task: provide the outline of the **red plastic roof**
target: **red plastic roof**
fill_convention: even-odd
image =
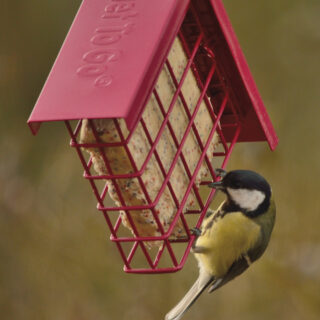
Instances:
[[[271,149],[274,150],[278,143],[278,138],[272,124],[255,83],[248,66],[236,36],[221,0],[210,0],[213,10],[213,15],[210,24],[214,26],[216,31],[213,40],[221,37],[225,41],[218,40],[221,45],[217,46],[216,54],[220,54],[220,61],[224,64],[225,74],[229,79],[234,94],[234,98],[238,100],[238,105],[246,115],[243,126],[244,130],[240,133],[239,141],[258,141],[267,140]]]
[[[37,132],[41,122],[90,118],[124,118],[129,128],[133,127],[149,95],[166,56],[185,16],[190,0],[163,0],[159,1],[141,0],[84,0],[74,21],[31,115],[28,121],[33,133]],[[244,114],[244,124],[239,141],[258,141],[267,140],[272,150],[276,147],[278,140],[244,57],[221,0],[193,0],[193,5],[198,11],[207,36],[218,42],[215,53],[230,83],[234,98]]]
[[[114,0],[84,0],[73,23],[31,115],[28,121],[35,134],[39,127],[36,123],[47,121],[67,120],[86,118],[125,118],[129,128],[133,125],[139,113],[137,106],[142,106],[155,80],[158,71],[185,15],[189,0],[174,1],[170,0],[153,1],[147,0],[132,0],[128,1]]]

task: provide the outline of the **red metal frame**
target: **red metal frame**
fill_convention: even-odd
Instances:
[[[184,0],[175,2],[170,0],[155,2],[163,10],[155,10],[148,0],[117,1],[113,0],[84,0],[66,41],[28,122],[34,134],[42,121],[64,120],[71,139],[70,145],[76,150],[84,169],[84,178],[88,180],[97,200],[97,208],[103,215],[111,233],[110,239],[116,244],[124,263],[124,270],[129,273],[157,273],[176,272],[184,266],[195,237],[189,230],[194,227],[200,227],[215,192],[212,188],[207,196],[203,196],[195,182],[197,175],[204,162],[210,174],[200,183],[200,188],[217,179],[213,165],[206,154],[215,132],[220,136],[220,149],[213,153],[214,161],[219,162],[219,167],[225,168],[236,142],[241,141],[258,141],[267,140],[272,150],[278,141],[224,9],[220,0]],[[119,74],[118,82],[105,83],[107,88],[92,88],[81,78],[75,78],[74,73],[78,65],[82,50],[87,44],[91,32],[95,27],[101,16],[101,8],[119,23],[128,20],[133,30],[127,30],[128,25],[107,26],[107,32],[120,32],[127,42],[116,43],[113,52],[131,52],[133,47],[138,49],[128,59],[127,63],[120,63],[114,56],[110,57],[115,73]],[[79,120],[75,127],[70,120],[83,119],[112,118],[121,141],[106,144],[100,140],[93,120],[88,120],[95,139],[95,143],[80,143],[79,137],[83,120]],[[146,209],[151,212],[161,236],[145,237],[140,235],[129,211]],[[151,200],[142,177],[151,157],[155,158],[163,177],[162,185],[155,199]],[[146,201],[147,205],[133,206],[126,205],[119,186],[120,179],[137,179]],[[134,132],[138,125],[142,126],[145,137],[149,144],[150,150],[142,165],[138,168],[128,146]],[[104,151],[108,147],[124,148],[133,169],[133,173],[121,174],[114,174]],[[144,107],[151,95],[155,97],[158,107],[163,117],[163,121],[155,138],[153,139],[142,116]],[[171,44],[177,35],[189,60],[179,82],[167,57]],[[177,209],[174,217],[168,230],[164,230],[155,208],[166,187],[168,189]],[[158,76],[165,65],[176,89],[167,112],[164,107],[155,85]],[[192,70],[201,93],[194,111],[190,112],[181,89],[189,70]],[[169,131],[177,151],[169,169],[165,169],[157,150],[157,146],[165,130]],[[189,121],[181,141],[177,138],[170,121],[170,114],[179,98]],[[189,181],[183,198],[179,201],[169,180],[178,161],[182,163]],[[204,102],[214,124],[206,142],[202,142],[195,121],[201,102]],[[193,172],[189,169],[183,150],[184,143],[190,133],[194,136],[202,152],[201,156]],[[83,148],[98,148],[108,173],[107,175],[98,175],[93,172],[93,162]],[[138,16],[139,11],[145,10],[155,16],[159,13],[153,25],[154,33],[144,33],[141,38],[137,37],[137,32],[145,32],[148,14]],[[105,180],[111,179],[121,206],[108,206],[108,187]],[[179,220],[183,224],[186,236],[182,239],[172,238],[172,231]],[[125,213],[134,235],[123,233],[120,211]],[[187,200],[192,191],[195,196],[198,208],[184,211]],[[137,72],[128,72],[128,67],[138,60],[141,71],[141,77],[137,78]],[[130,133],[126,135],[122,131],[117,118],[125,118]],[[158,250],[154,248],[149,250],[147,243],[155,241],[162,242],[162,247]],[[122,104],[123,88],[131,93]],[[143,42],[148,40],[154,44],[144,51]],[[128,75],[131,79],[128,86],[123,86],[123,81]],[[131,32],[136,32],[135,36],[126,36]],[[141,253],[146,259],[137,259]],[[71,87],[74,93],[68,94]],[[56,103],[56,109],[50,105]]]

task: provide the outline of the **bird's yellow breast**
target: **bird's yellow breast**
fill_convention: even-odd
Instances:
[[[223,218],[218,218],[212,225],[211,227],[206,229],[210,224],[209,224],[211,217],[204,221],[204,230],[197,240],[196,245],[205,248],[204,252],[195,254],[200,266],[208,272],[218,278],[226,274],[232,264],[256,244],[260,236],[260,226],[240,212],[227,213]]]

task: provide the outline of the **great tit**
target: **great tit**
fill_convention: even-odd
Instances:
[[[191,288],[183,298],[166,316],[165,320],[179,320],[207,287],[210,293],[219,288],[242,273],[256,260],[263,254],[268,245],[275,221],[276,210],[269,183],[262,176],[255,172],[247,170],[237,170],[226,172],[220,169],[217,173],[222,179],[207,186],[223,191],[226,195],[226,199],[215,212],[209,209],[200,229],[193,229],[196,237],[192,250],[198,262],[199,268],[199,277]]]

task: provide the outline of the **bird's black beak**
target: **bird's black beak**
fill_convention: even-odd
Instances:
[[[218,181],[216,182],[215,182],[208,184],[208,187],[218,189],[224,189],[222,181]]]
[[[208,184],[208,187],[217,189],[224,190],[223,182],[222,182],[223,178],[228,174],[227,173],[224,169],[218,168],[214,170],[214,172],[217,178],[220,177],[222,178],[222,180],[220,181],[218,181]]]

